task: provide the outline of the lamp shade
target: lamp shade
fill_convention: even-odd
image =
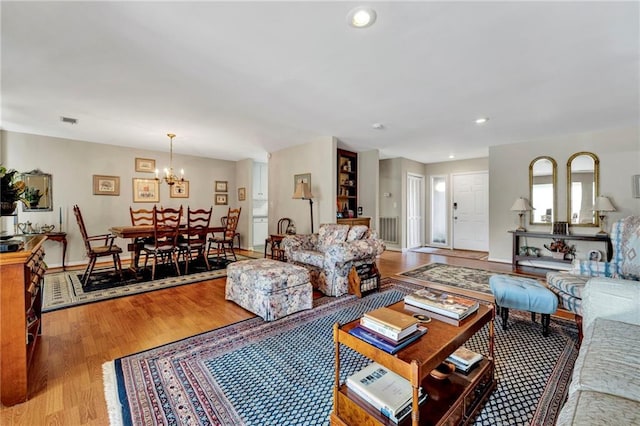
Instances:
[[[596,200],[593,209],[595,211],[616,211],[615,207],[612,204],[608,197],[604,196],[599,196]]]
[[[300,182],[296,185],[295,192],[292,198],[295,199],[311,199],[313,198],[313,194],[312,194],[309,186],[308,183],[304,182]]]
[[[532,206],[530,204],[527,199],[520,197],[514,202],[510,210],[513,211],[528,211],[533,210]]]

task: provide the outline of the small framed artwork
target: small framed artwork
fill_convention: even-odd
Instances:
[[[116,176],[93,175],[93,195],[103,195],[120,196],[120,177]]]
[[[588,254],[588,259],[591,261],[600,261],[602,257],[602,253],[598,250],[590,250]]]
[[[159,180],[153,179],[133,178],[133,202],[143,202],[154,203],[160,201],[159,192]]]
[[[640,198],[640,175],[633,175],[633,197],[636,198]]]
[[[138,172],[154,173],[155,171],[155,160],[153,159],[141,158],[135,158],[135,171]]]
[[[189,181],[185,180],[186,181],[177,182],[170,186],[170,198],[189,198]]]
[[[307,183],[310,191],[311,187],[311,176],[310,172],[305,174],[300,174],[294,175],[294,186],[293,190],[295,194],[297,186],[300,183]]]
[[[238,188],[238,200],[241,201],[245,201],[246,199],[246,189],[245,187],[242,187]]]
[[[228,195],[226,194],[215,194],[215,205],[227,205],[228,203]]]
[[[215,192],[228,192],[227,181],[215,181]]]

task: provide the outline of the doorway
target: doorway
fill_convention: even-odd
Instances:
[[[408,173],[407,176],[407,248],[410,249],[423,246],[423,230],[424,216],[423,212],[424,176]]]
[[[488,236],[489,232],[488,215],[488,172],[475,172],[471,173],[457,174],[452,175],[453,236],[452,240],[454,249],[485,251],[489,250]]]

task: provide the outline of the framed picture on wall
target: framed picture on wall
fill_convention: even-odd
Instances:
[[[116,176],[93,175],[93,195],[105,195],[120,196],[120,177]]]
[[[154,159],[140,158],[135,158],[135,171],[137,172],[154,173],[156,168]]]
[[[238,200],[241,201],[245,201],[246,199],[246,189],[245,187],[242,187],[238,188]]]
[[[215,181],[215,192],[228,192],[227,181]]]
[[[227,205],[228,203],[228,195],[226,194],[215,194],[215,205]]]
[[[170,186],[170,198],[189,198],[189,180],[184,181],[180,181],[173,184],[175,185]]]
[[[160,201],[159,190],[159,181],[155,179],[151,179],[133,178],[133,202],[138,202],[145,203],[143,202],[154,203]]]

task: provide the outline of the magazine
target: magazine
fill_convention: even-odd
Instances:
[[[459,320],[465,318],[474,312],[480,307],[477,301],[441,291],[430,289],[422,289],[408,295],[404,299],[405,303],[446,316]]]

